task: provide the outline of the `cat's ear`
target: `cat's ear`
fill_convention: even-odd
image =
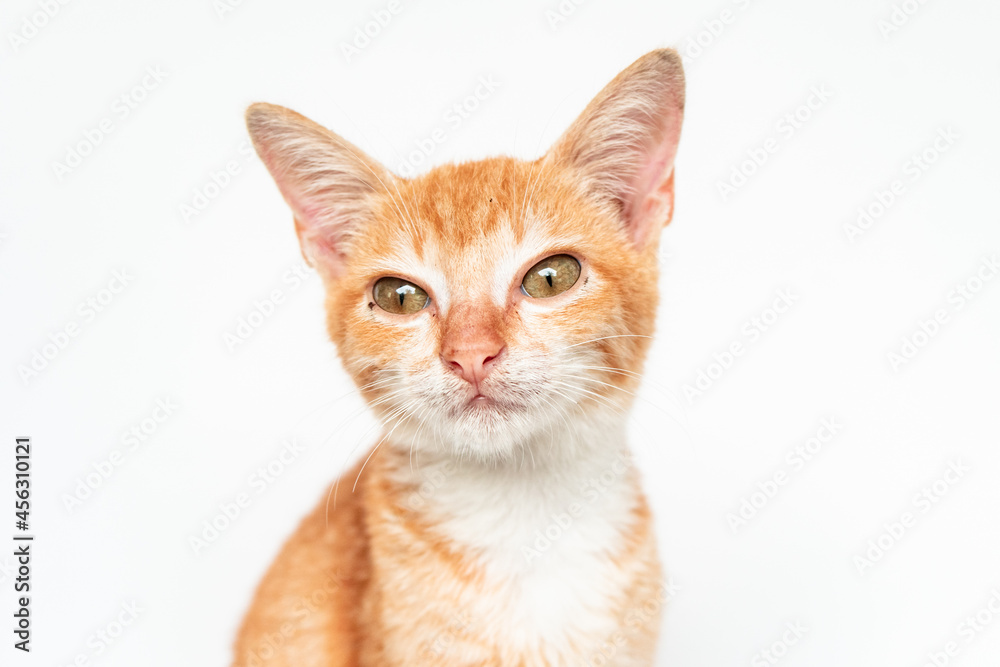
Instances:
[[[636,245],[641,247],[656,237],[656,232],[672,218],[674,197],[673,168],[682,122],[684,103],[684,75],[680,56],[672,49],[660,49],[644,55],[614,78],[591,102],[545,157],[569,168],[579,180],[585,192],[611,208],[620,219]]]
[[[352,237],[370,215],[374,200],[383,193],[393,176],[378,163],[349,142],[303,116],[281,106],[258,103],[250,106],[246,113],[247,126],[255,148],[293,212],[303,254],[306,260],[326,277],[336,278],[342,273]]]

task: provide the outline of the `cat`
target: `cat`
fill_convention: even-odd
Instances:
[[[236,640],[234,666],[314,667],[652,665],[665,595],[651,516],[626,444],[626,420],[653,331],[658,295],[657,248],[661,231],[674,215],[674,165],[684,108],[684,73],[678,53],[663,48],[642,56],[610,82],[543,156],[531,162],[504,157],[440,166],[414,178],[399,178],[344,139],[291,110],[261,102],[248,107],[246,121],[254,146],[292,211],[303,255],[319,274],[325,287],[328,332],[346,369],[384,428],[382,440],[342,477],[334,500],[325,495],[285,545],[260,585]]]

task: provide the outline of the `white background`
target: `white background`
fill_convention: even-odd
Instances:
[[[997,209],[1000,5],[987,0],[905,3],[912,13],[889,33],[891,1],[566,2],[557,22],[558,2],[455,3],[410,0],[350,63],[341,48],[385,4],[246,0],[228,12],[209,0],[176,2],[81,0],[64,5],[22,44],[11,43],[40,9],[37,0],[11,0],[0,13],[0,314],[0,541],[13,534],[13,437],[33,437],[33,653],[12,650],[10,548],[0,547],[0,664],[68,665],[81,654],[94,665],[223,665],[255,584],[298,519],[319,500],[345,463],[373,443],[372,424],[324,336],[320,285],[315,275],[296,288],[287,275],[300,261],[289,212],[256,157],[242,155],[244,107],[258,99],[293,107],[345,136],[394,169],[438,126],[448,135],[422,166],[503,153],[537,157],[614,74],[648,49],[677,45],[687,56],[688,103],[677,167],[677,211],[664,237],[660,325],[631,432],[655,514],[664,564],[678,587],[665,620],[658,665],[704,666],[768,664],[758,653],[780,639],[789,621],[808,628],[779,664],[809,666],[920,666],[954,640],[959,652],[948,665],[995,665],[1000,651],[1000,617],[967,641],[958,627],[1000,591],[1000,390],[1000,278],[995,277],[959,308],[954,295],[1000,247]],[[253,503],[198,555],[188,540],[241,492]],[[284,300],[245,342],[230,351],[224,338],[275,288]],[[248,479],[294,436],[304,452],[258,495]],[[796,471],[785,456],[814,435],[825,417],[844,425],[812,460]],[[844,229],[896,179],[903,188],[887,210],[852,241]],[[106,117],[113,128],[72,172],[57,177],[55,165]],[[735,532],[726,517],[780,471],[787,481]],[[19,369],[71,322],[80,329],[37,375],[24,380]],[[180,406],[132,452],[121,437],[153,414],[159,398]],[[718,187],[772,136],[777,149],[726,199]],[[456,128],[443,116],[490,75],[500,85]],[[742,328],[765,313],[781,289],[794,294],[795,304],[754,341]],[[969,469],[926,513],[913,497],[944,476],[952,460]],[[140,604],[139,617],[98,656],[96,637],[129,601]],[[78,308],[124,269],[133,278],[91,321]],[[233,159],[240,171],[186,222],[182,209]],[[121,463],[71,511],[64,500],[117,449]],[[889,361],[938,309],[948,318],[902,366]],[[115,101],[142,82],[148,67],[167,74],[123,119]],[[932,146],[940,129],[958,136],[917,179],[906,163]],[[881,535],[888,552],[868,568],[857,561]],[[916,521],[897,540],[881,534],[907,511]],[[710,365],[735,341],[745,350],[724,370]],[[700,370],[716,377],[703,395],[688,400]],[[777,124],[796,110],[804,120],[790,137]],[[803,110],[815,86],[831,95]]]

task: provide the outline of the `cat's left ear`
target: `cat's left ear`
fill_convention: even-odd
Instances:
[[[281,193],[292,210],[304,258],[323,276],[334,279],[342,275],[353,239],[370,216],[376,201],[387,192],[387,184],[392,183],[393,176],[382,166],[348,141],[296,112],[277,105],[258,103],[249,107],[246,114],[247,127],[256,150],[274,179]]]
[[[545,157],[569,168],[580,182],[585,192],[610,208],[621,221],[635,244],[640,248],[656,238],[659,230],[670,221],[673,212],[674,190],[673,168],[682,123],[684,103],[684,75],[680,56],[672,49],[660,49],[644,55],[623,71],[596,96],[573,124],[560,138]]]

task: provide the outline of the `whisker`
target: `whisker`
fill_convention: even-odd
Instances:
[[[362,443],[365,437],[376,427],[384,427],[393,418],[398,414],[402,413],[406,406],[402,406],[391,412],[383,418],[376,417],[377,421],[366,430],[358,439],[357,443],[351,450],[347,457],[349,459]],[[337,498],[339,491],[339,487],[342,476],[338,477],[331,490],[334,502],[334,509],[336,509]],[[326,507],[327,523],[328,521],[330,494],[328,494]],[[333,433],[329,437],[333,438]]]
[[[652,339],[653,337],[648,335],[634,334],[616,334],[596,338],[580,342],[563,347],[556,351],[561,351],[582,345],[584,345],[602,340],[617,338],[631,337]]]
[[[567,375],[574,378],[588,382],[598,383],[604,386],[618,390],[636,398],[651,406],[664,416],[678,425],[693,442],[693,437],[687,427],[687,425],[665,410],[664,407],[652,401],[644,396],[640,393],[635,393],[613,384],[604,382],[587,375],[568,373]],[[673,393],[668,390],[666,392],[667,398],[671,399],[684,413],[683,408]],[[588,367],[577,367],[580,368],[590,368]]]

